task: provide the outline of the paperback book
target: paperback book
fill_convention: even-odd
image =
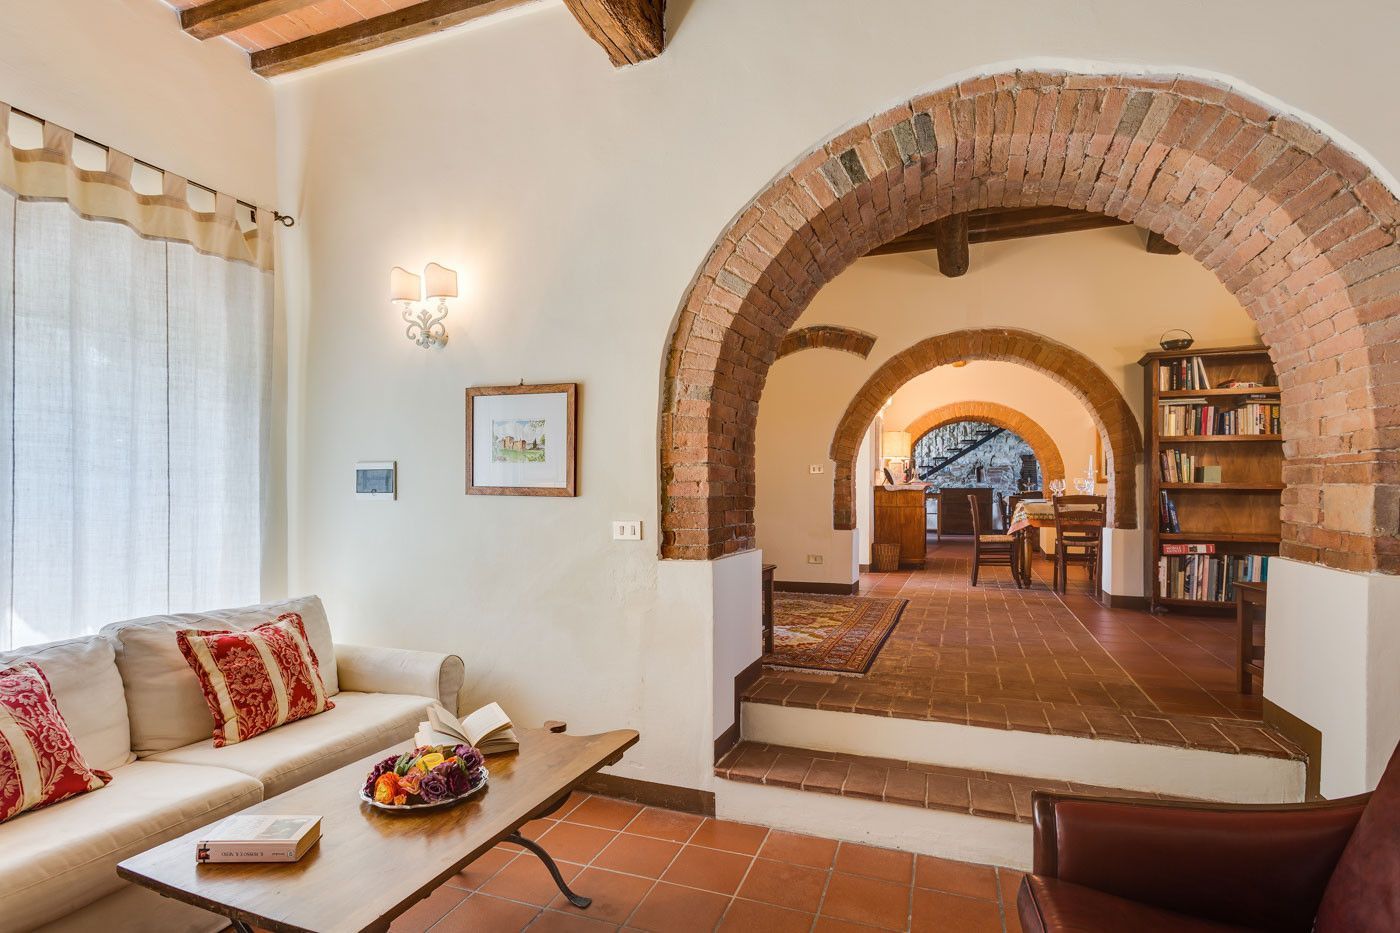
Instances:
[[[427,709],[428,719],[421,723],[415,737],[417,746],[429,746],[467,744],[473,746],[484,755],[489,755],[518,750],[519,742],[509,717],[499,705],[493,701],[460,720],[439,704],[434,704]]]
[[[198,863],[268,862],[296,862],[319,840],[321,818],[316,816],[258,815],[233,815],[212,826],[203,837],[196,842],[196,859]]]

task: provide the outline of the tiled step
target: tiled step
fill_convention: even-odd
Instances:
[[[716,764],[715,774],[727,780],[807,791],[1024,823],[1031,820],[1031,794],[1036,791],[1166,799],[1164,795],[1069,782],[806,749],[744,741],[737,745]]]
[[[1009,700],[969,703],[967,696],[908,692],[908,696],[893,694],[887,689],[872,690],[858,679],[771,672],[742,695],[745,702],[982,727],[1043,734],[1060,735],[1303,761],[1305,753],[1287,738],[1261,723],[1234,719],[1161,713],[1153,710]]]
[[[741,737],[751,743],[811,749],[831,753],[998,774],[1020,774],[1050,781],[1125,788],[1154,794],[1240,803],[1279,803],[1303,800],[1306,763],[1288,756],[1199,747],[1187,747],[1138,739],[1101,740],[1102,737],[1003,729],[975,724],[746,701],[741,704]]]

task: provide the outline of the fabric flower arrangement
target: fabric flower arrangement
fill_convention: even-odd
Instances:
[[[379,804],[387,806],[408,806],[441,803],[462,797],[478,786],[484,777],[482,754],[470,745],[421,746],[399,756],[392,756],[383,760],[372,769],[363,787],[363,795]]]

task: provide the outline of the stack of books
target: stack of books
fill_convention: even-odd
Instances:
[[[1197,455],[1187,453],[1178,449],[1165,449],[1160,454],[1161,481],[1169,483],[1189,483],[1218,484],[1222,482],[1222,473],[1220,465],[1207,465],[1201,464]]]
[[[196,843],[196,861],[200,863],[297,862],[319,840],[321,820],[318,816],[257,815],[235,815],[226,818],[208,829]]]
[[[1244,404],[1236,408],[1222,410],[1204,399],[1174,399],[1160,402],[1161,433],[1168,436],[1212,436],[1267,435],[1280,433],[1280,404],[1276,401],[1259,401],[1250,396]],[[1272,397],[1260,396],[1264,400]]]
[[[1212,388],[1202,357],[1196,356],[1172,361],[1163,360],[1158,367],[1159,379],[1159,390],[1168,391],[1195,390],[1207,390]]]
[[[1234,600],[1234,585],[1237,581],[1262,582],[1267,580],[1269,557],[1262,555],[1214,555],[1214,544],[1180,545],[1163,544],[1158,573],[1159,592],[1163,597],[1215,602],[1229,602]],[[1191,550],[1178,554],[1172,554],[1178,548]]]

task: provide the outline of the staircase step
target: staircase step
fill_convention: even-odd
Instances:
[[[1032,821],[1031,796],[1036,791],[1153,799],[1183,799],[1165,795],[1063,781],[933,765],[921,763],[742,741],[717,763],[714,774],[730,781],[788,788],[1024,823]]]

